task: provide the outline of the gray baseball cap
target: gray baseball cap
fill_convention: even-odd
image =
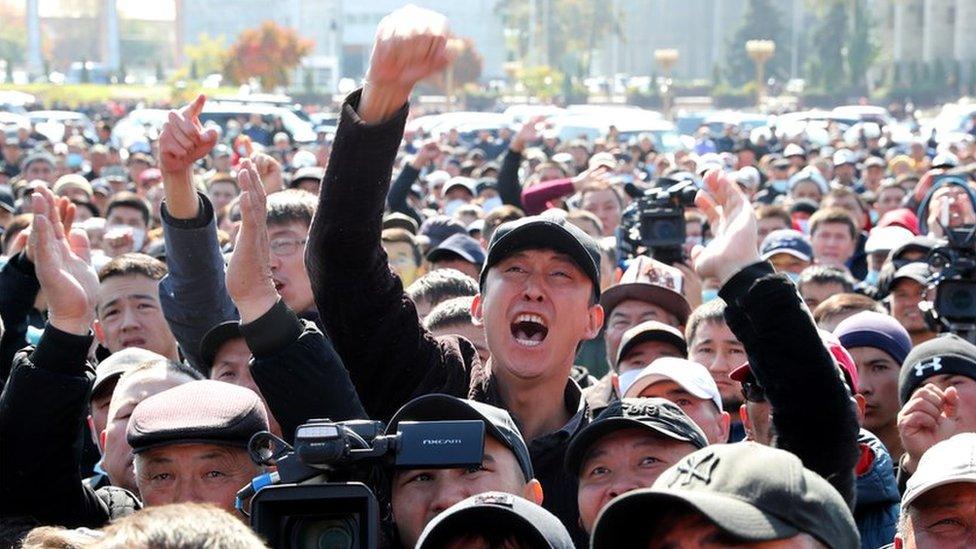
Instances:
[[[712,445],[690,454],[664,472],[651,488],[633,491],[614,500],[600,513],[593,531],[591,547],[595,549],[644,546],[649,537],[667,526],[656,522],[655,518],[666,515],[665,510],[683,507],[692,509],[704,515],[721,529],[739,539],[750,541],[767,541],[788,539],[805,532],[832,548],[860,548],[859,534],[852,514],[843,498],[826,480],[804,467],[800,459],[790,452],[750,442],[741,443]]]
[[[921,457],[915,472],[909,479],[901,504],[903,510],[919,497],[933,489],[948,484],[964,482],[969,483],[976,483],[976,433],[969,432],[958,434],[931,447]]]

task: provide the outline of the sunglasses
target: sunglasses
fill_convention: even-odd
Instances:
[[[766,398],[764,390],[758,383],[752,382],[742,382],[742,393],[746,401],[756,403],[761,403],[766,401]]]

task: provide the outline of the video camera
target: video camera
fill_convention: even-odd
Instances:
[[[476,467],[483,460],[485,425],[480,421],[404,421],[399,423],[396,434],[384,434],[383,422],[360,420],[335,422],[325,419],[313,419],[297,428],[293,447],[267,431],[255,434],[250,440],[248,450],[253,461],[259,465],[274,466],[278,470],[257,477],[237,494],[237,506],[242,512],[250,500],[250,524],[272,547],[294,549],[329,547],[339,549],[374,548],[378,546],[380,535],[380,507],[375,492],[386,476],[381,473],[390,467],[415,469]]]
[[[948,227],[940,220],[940,224],[947,239],[947,243],[932,250],[927,259],[932,275],[930,283],[935,285],[936,291],[935,301],[926,312],[926,319],[930,327],[937,332],[952,332],[976,344],[976,225],[957,227]],[[920,234],[928,234],[927,213],[932,197],[939,188],[951,185],[963,188],[967,194],[971,203],[976,207],[976,195],[963,178],[952,175],[938,176],[919,207]]]
[[[649,256],[656,260],[669,265],[683,262],[685,258],[683,249],[686,239],[684,212],[686,207],[693,206],[698,187],[692,174],[685,172],[680,172],[667,177],[658,178],[653,188],[642,189],[632,184],[625,185],[626,192],[635,199],[622,213],[621,222],[616,231],[617,249],[617,256],[621,261],[635,256],[641,253],[640,247],[644,248]]]

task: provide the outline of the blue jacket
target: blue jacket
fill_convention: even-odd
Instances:
[[[866,429],[861,429],[858,438],[859,445],[870,449],[874,455],[870,470],[856,478],[856,501],[854,511],[855,520],[859,530],[863,549],[876,549],[891,543],[895,536],[900,509],[900,498],[891,457],[881,441]]]

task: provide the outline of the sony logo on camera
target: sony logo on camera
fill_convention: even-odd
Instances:
[[[431,445],[435,446],[446,445],[458,445],[464,442],[460,439],[456,438],[450,439],[439,438],[439,439],[422,439],[422,445],[426,446]]]

